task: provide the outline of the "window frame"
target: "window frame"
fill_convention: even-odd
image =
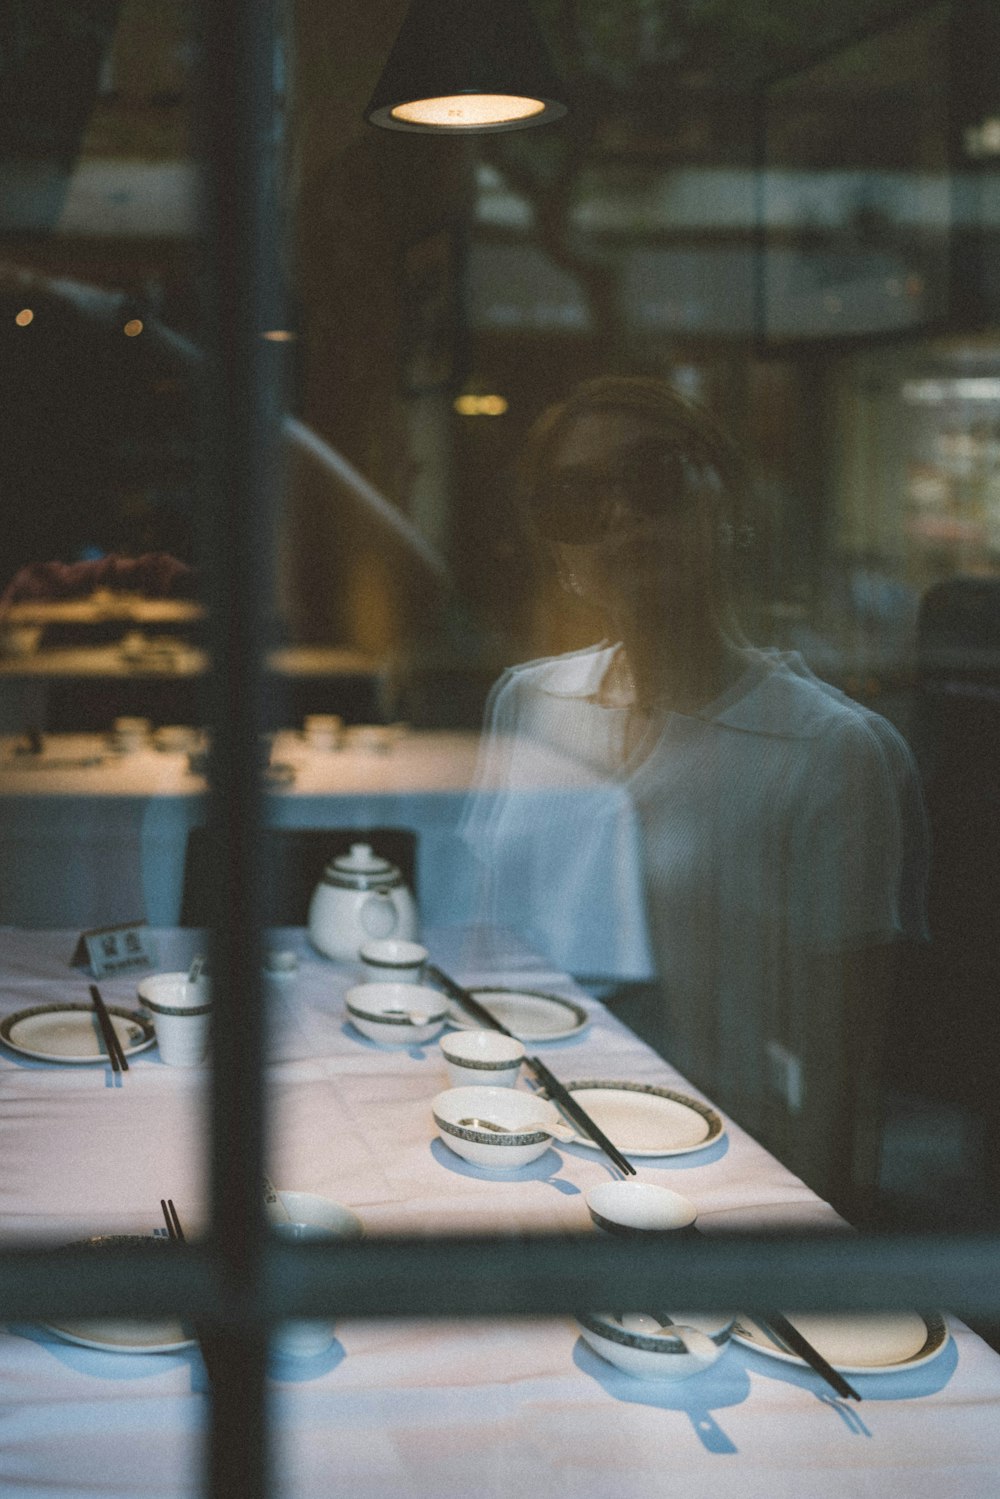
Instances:
[[[201,0],[201,149],[204,166],[204,274],[207,288],[209,353],[202,374],[206,417],[203,543],[209,620],[208,720],[212,727],[209,820],[217,835],[216,912],[211,943],[214,988],[210,1233],[183,1255],[109,1253],[98,1260],[80,1250],[0,1249],[0,1296],[9,1312],[26,1318],[114,1312],[146,1317],[182,1311],[200,1320],[214,1347],[207,1491],[216,1499],[266,1499],[281,1488],[271,1480],[266,1377],[267,1328],[282,1316],[546,1316],[611,1301],[624,1281],[651,1305],[669,1283],[672,1298],[695,1309],[731,1305],[765,1310],[780,1303],[859,1310],[943,1304],[961,1313],[1000,1316],[1000,1234],[843,1234],[721,1235],[700,1245],[620,1242],[588,1236],[389,1238],[328,1246],[283,1244],[268,1234],[261,1191],[267,1142],[262,954],[263,871],[256,857],[264,804],[258,769],[258,739],[266,726],[264,669],[279,470],[280,370],[260,334],[279,260],[271,172],[274,47],[280,0]]]

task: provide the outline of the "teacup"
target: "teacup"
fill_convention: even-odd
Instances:
[[[149,742],[151,731],[151,722],[147,717],[117,717],[112,724],[112,742],[114,747],[122,753],[133,753],[143,748]]]
[[[342,717],[334,714],[312,714],[304,716],[303,725],[303,738],[313,749],[332,750],[339,747],[343,726]]]
[[[362,1223],[354,1213],[329,1199],[316,1194],[282,1190],[277,1193],[280,1204],[288,1214],[288,1221],[272,1221],[272,1228],[280,1237],[296,1242],[326,1242],[360,1237],[364,1232]],[[280,1357],[300,1358],[311,1357],[326,1351],[333,1341],[334,1327],[329,1319],[292,1319],[277,1325],[271,1341],[272,1351]]]
[[[359,948],[359,956],[365,972],[366,981],[420,984],[428,953],[427,949],[418,943],[394,938],[367,941]]]
[[[523,1042],[499,1032],[485,1029],[460,1031],[444,1036],[438,1043],[446,1062],[450,1082],[453,1087],[474,1086],[488,1086],[515,1087],[525,1050]]]
[[[210,981],[204,975],[191,984],[186,972],[170,972],[146,976],[138,985],[138,999],[152,1014],[160,1058],[168,1066],[192,1067],[202,1064],[207,1057],[211,1006]]]

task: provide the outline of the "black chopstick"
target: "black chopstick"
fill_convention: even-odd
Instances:
[[[591,1138],[617,1167],[626,1175],[637,1174],[636,1169],[608,1138],[566,1088],[538,1058],[525,1056],[525,1062],[531,1068],[551,1099]]]
[[[91,998],[99,1023],[113,1072],[121,1072],[127,1070],[129,1065],[100,992],[95,983],[89,987]]]
[[[636,1169],[599,1128],[582,1107],[539,1059],[526,1056],[525,1061],[549,1095],[599,1147],[625,1175],[636,1174]],[[426,964],[425,975],[438,984],[470,1014],[484,1025],[512,1038],[512,1033],[498,1020],[467,990],[433,964]]]
[[[161,1199],[160,1204],[169,1238],[172,1242],[183,1244],[187,1241],[172,1199]],[[210,1381],[215,1382],[214,1360],[209,1351],[209,1342],[199,1324],[195,1323],[193,1330],[201,1352],[203,1361]]]
[[[424,972],[426,977],[435,982],[452,998],[458,1002],[470,1015],[484,1025],[514,1039],[513,1033],[498,1020],[466,989],[457,983],[434,964],[426,963]]]
[[[757,1320],[765,1331],[801,1358],[840,1396],[860,1401],[862,1397],[827,1361],[786,1317],[779,1313],[768,1313],[766,1318],[758,1316]]]
[[[169,1238],[174,1241],[182,1243],[186,1242],[185,1237],[173,1200],[165,1200],[161,1199],[160,1204],[167,1228]]]

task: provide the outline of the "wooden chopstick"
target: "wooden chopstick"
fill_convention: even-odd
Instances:
[[[758,1316],[756,1319],[767,1333],[805,1361],[839,1396],[860,1401],[862,1397],[827,1361],[786,1317],[779,1313],[768,1313],[766,1318]]]
[[[160,1204],[169,1238],[172,1242],[182,1244],[186,1242],[185,1235],[172,1199],[161,1199]],[[209,1379],[213,1384],[216,1377],[214,1359],[209,1350],[210,1343],[199,1323],[194,1323],[193,1329]]]
[[[91,998],[99,1023],[113,1072],[122,1072],[130,1068],[107,1008],[96,984],[91,984],[90,989]]]
[[[571,1094],[538,1058],[526,1056],[525,1061],[549,1095],[599,1147],[625,1175],[636,1174],[636,1169],[601,1130]],[[431,980],[436,982],[470,1014],[484,1025],[508,1036],[514,1035],[498,1020],[469,992],[435,965],[427,964],[424,972]]]

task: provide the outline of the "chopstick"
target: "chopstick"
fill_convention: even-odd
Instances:
[[[173,1241],[182,1243],[186,1242],[185,1237],[173,1200],[165,1200],[161,1199],[160,1204],[167,1228],[169,1238]]]
[[[636,1169],[599,1128],[582,1107],[538,1058],[526,1056],[525,1061],[549,1095],[594,1142],[625,1175],[637,1174]],[[434,964],[426,964],[425,973],[431,980],[436,982],[470,1014],[484,1025],[508,1036],[513,1034],[465,989]]]
[[[91,984],[90,989],[91,999],[99,1022],[106,1049],[113,1072],[122,1072],[130,1068],[107,1008],[96,984]]]
[[[169,1238],[172,1242],[183,1244],[187,1241],[172,1199],[161,1199],[160,1204]],[[208,1350],[208,1340],[196,1322],[193,1329],[200,1349],[209,1379],[214,1383],[215,1378],[214,1361]]]
[[[827,1361],[786,1317],[779,1313],[769,1313],[766,1318],[758,1316],[757,1320],[765,1331],[776,1340],[783,1343],[803,1360],[840,1396],[860,1401],[862,1397]]]
[[[469,1014],[483,1025],[514,1039],[513,1033],[491,1014],[469,991],[458,984],[434,964],[428,962],[425,966],[425,975],[440,986],[449,996],[457,1001]]]
[[[551,1098],[600,1148],[625,1175],[637,1174],[636,1169],[600,1129],[573,1096],[539,1059],[534,1057],[525,1057],[525,1061],[532,1070]]]

